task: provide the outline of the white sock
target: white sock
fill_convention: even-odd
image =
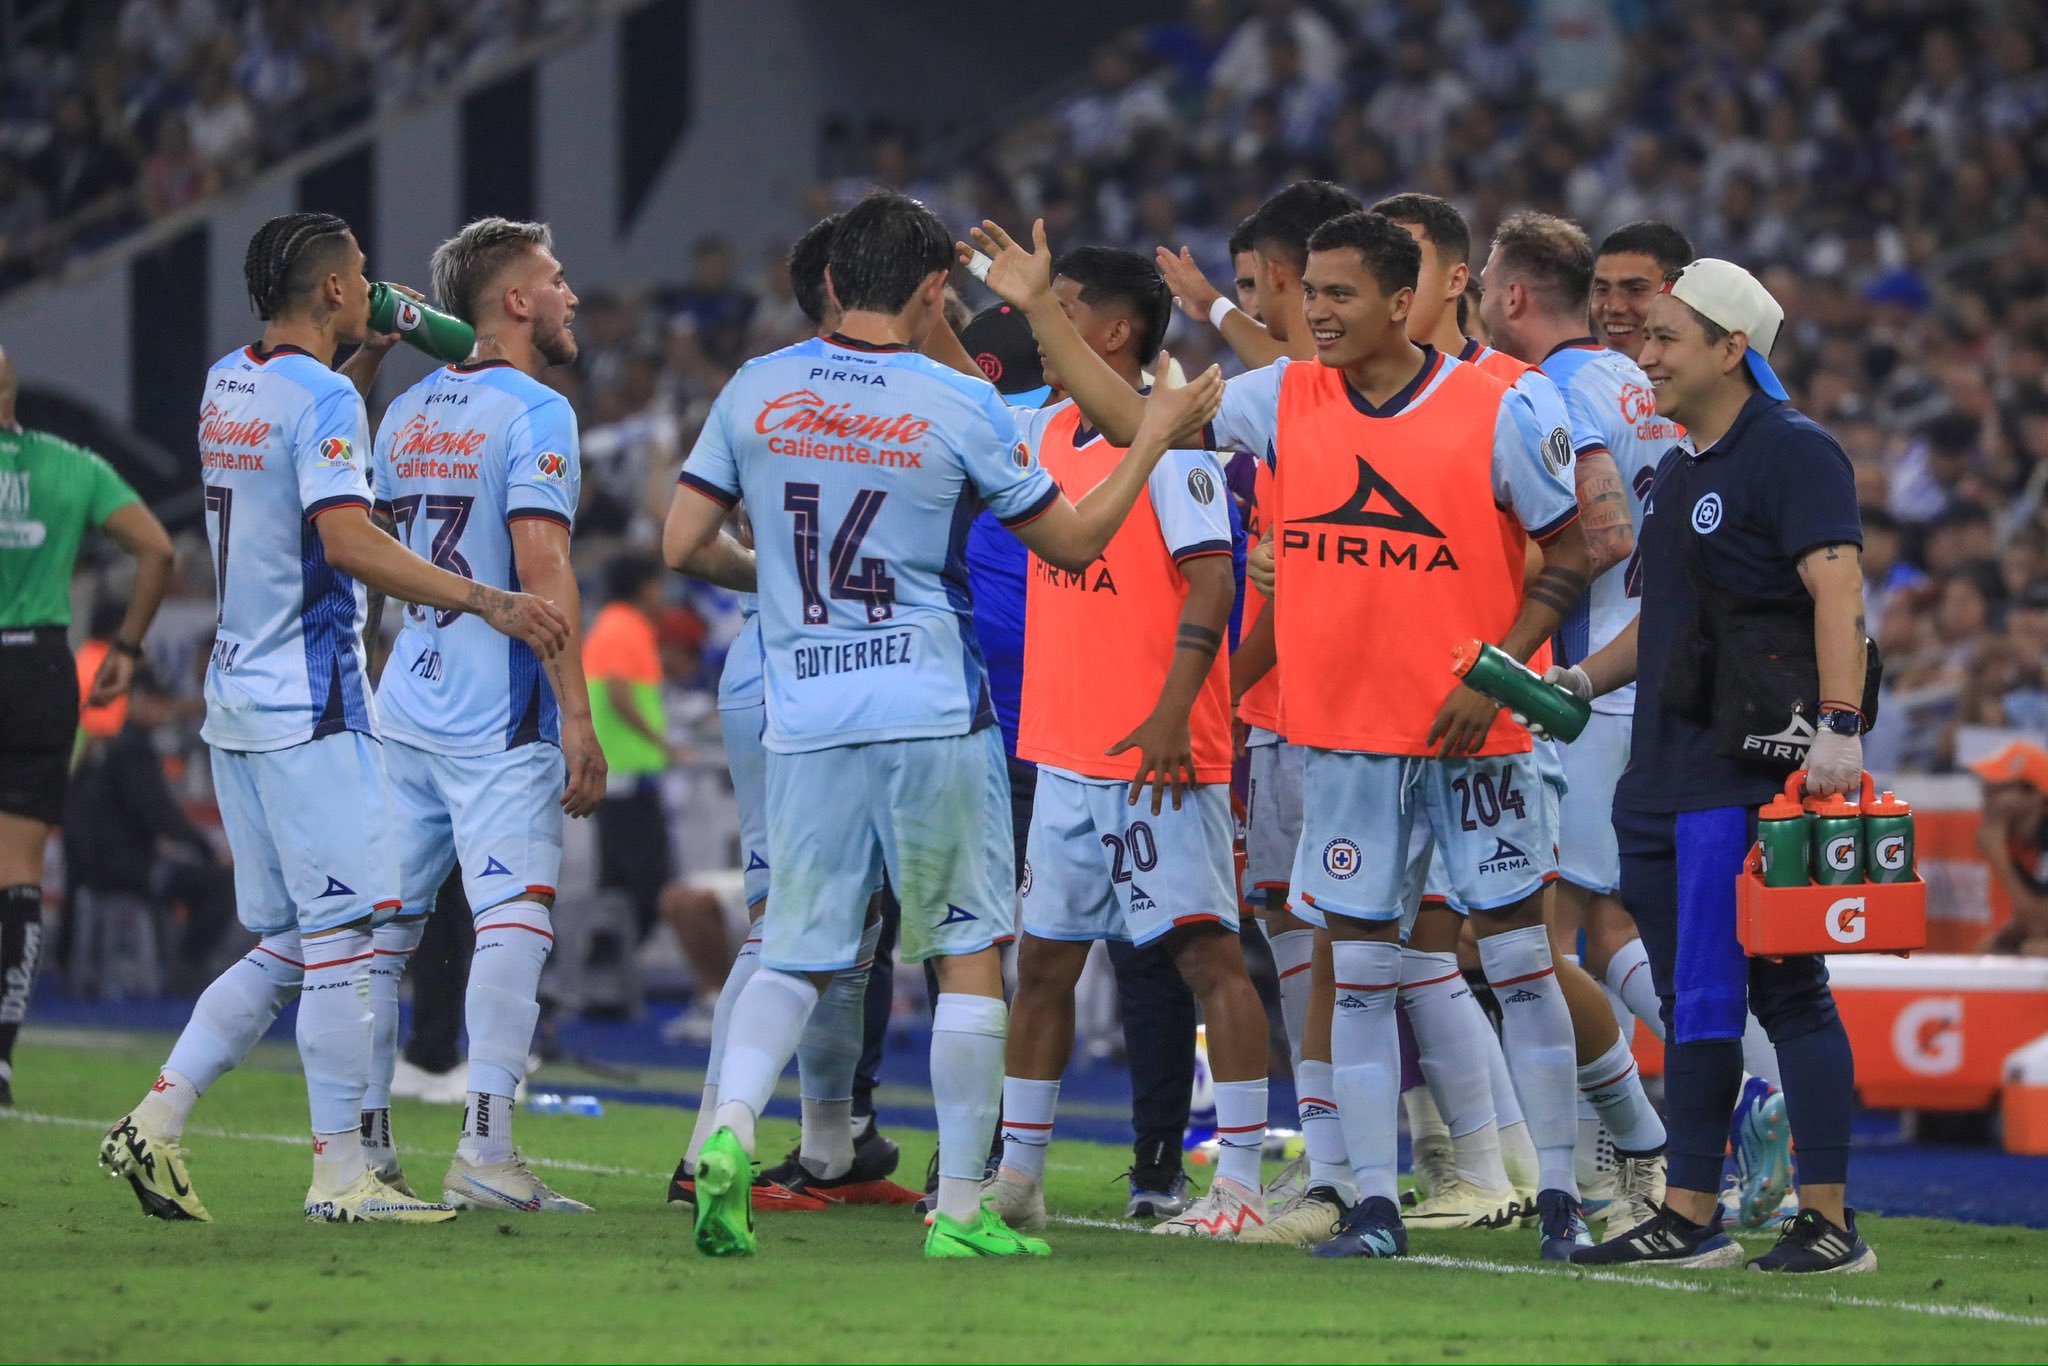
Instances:
[[[811,1013],[797,1049],[803,1115],[800,1158],[811,1173],[825,1178],[845,1175],[854,1162],[851,1110],[853,1086],[864,1039],[865,1000],[871,965],[883,926],[879,920],[865,927],[854,967],[838,972]]]
[[[1547,933],[1541,924],[1479,938],[1480,958],[1503,1014],[1502,1047],[1539,1159],[1541,1188],[1560,1190],[1577,1197],[1572,1156],[1576,1138],[1575,1040],[1569,1012],[1556,978]]]
[[[1573,1153],[1574,1174],[1581,1194],[1588,1199],[1612,1193],[1602,1190],[1602,1174],[1599,1159],[1603,1127],[1598,1113],[1582,1093],[1575,1104],[1575,1141]]]
[[[968,1224],[978,1219],[981,1180],[1003,1093],[1003,1065],[1008,1009],[1000,999],[957,993],[940,993],[933,1012],[930,1072],[939,1136],[937,1211]]]
[[[303,960],[296,930],[265,937],[243,957],[226,969],[199,998],[155,1085],[133,1112],[139,1130],[175,1141],[199,1096],[242,1059],[267,1031],[285,1004],[298,995],[303,975]]]
[[[1513,1190],[1533,1192],[1537,1187],[1540,1176],[1540,1164],[1525,1122],[1518,1122],[1512,1125],[1500,1127],[1499,1134],[1503,1164]]]
[[[714,1130],[720,1091],[719,1077],[732,1012],[739,995],[760,965],[760,936],[752,932],[738,952],[714,1008],[712,1031],[702,1093],[686,1153],[686,1166],[692,1171],[704,1142]]]
[[[1305,1058],[1295,1067],[1299,1120],[1310,1170],[1309,1184],[1328,1186],[1350,1204],[1357,1196],[1348,1160],[1335,1095],[1332,1063]]]
[[[1218,1159],[1216,1179],[1229,1180],[1253,1192],[1262,1190],[1261,1163],[1268,1116],[1268,1079],[1261,1077],[1254,1080],[1214,1083],[1217,1114]]]
[[[1666,1037],[1659,998],[1656,991],[1646,949],[1639,938],[1628,942],[1609,961],[1604,985],[1624,1002],[1628,1015],[1643,1022],[1660,1041]],[[1624,1038],[1631,1034],[1624,1016]]]
[[[762,966],[755,972],[734,1006],[719,1082],[720,1096],[713,1127],[731,1127],[745,1151],[752,1156],[755,1146],[755,1125],[785,1067],[793,1055],[807,1020],[818,999],[818,991],[806,977]]]
[[[1031,1079],[1005,1075],[1002,1082],[1001,1135],[1003,1144],[1002,1165],[1033,1179],[1042,1181],[1051,1135],[1055,1121],[1060,1081]]]
[[[1427,953],[1403,949],[1401,996],[1416,1044],[1420,1066],[1453,1144],[1460,1178],[1484,1191],[1499,1191],[1508,1185],[1502,1165],[1491,1086],[1483,1058],[1490,1026],[1459,969],[1455,953]]]
[[[1596,1061],[1577,1067],[1577,1076],[1581,1094],[1598,1112],[1618,1151],[1633,1154],[1650,1153],[1666,1146],[1665,1126],[1644,1092],[1637,1064],[1626,1039],[1620,1039]]]
[[[468,1035],[468,1088],[471,1092],[510,1098],[523,1078],[540,1010],[537,998],[539,979],[554,942],[549,909],[525,900],[499,904],[476,915],[476,938],[465,998],[465,1022]]]
[[[1783,1082],[1775,1047],[1754,1013],[1746,1015],[1744,1032],[1741,1041],[1744,1072],[1762,1078],[1775,1089],[1783,1090]]]
[[[366,1108],[361,1111],[359,1139],[366,1163],[373,1168],[384,1168],[396,1163],[395,1143],[393,1139],[388,1108]]]
[[[372,934],[373,956],[369,971],[370,1006],[373,1018],[371,1078],[363,1101],[364,1112],[387,1111],[391,1103],[390,1088],[399,1052],[400,982],[425,930],[425,914],[394,920],[375,929]]]
[[[358,1130],[352,1128],[344,1132],[327,1132],[315,1130],[313,1134],[314,1164],[313,1185],[316,1190],[330,1194],[344,1191],[359,1179],[368,1170]]]
[[[1314,938],[1313,929],[1288,930],[1268,938],[1275,963],[1282,1014],[1293,1063],[1298,1067],[1302,1059],[1302,1045],[1311,987],[1311,961]]]
[[[1331,1033],[1333,1076],[1345,1146],[1361,1199],[1381,1197],[1398,1202],[1398,1125],[1400,1068],[1396,1000],[1400,974],[1400,947],[1394,943],[1340,939],[1333,943],[1336,1001]]]
[[[457,1155],[471,1164],[486,1165],[507,1160],[513,1153],[512,1133],[512,1096],[471,1091],[467,1094],[463,1131]]]
[[[1526,1140],[1527,1128],[1519,1097],[1508,1069],[1498,1034],[1493,1030],[1489,1020],[1484,1052],[1491,1095],[1497,1122],[1504,1136],[1510,1129],[1519,1130]]]
[[[318,1138],[345,1134],[354,1162],[361,1163],[359,1132],[361,1103],[369,1079],[372,1020],[368,1003],[368,973],[373,941],[368,929],[346,929],[307,942],[296,1033],[309,1097],[313,1131]]]

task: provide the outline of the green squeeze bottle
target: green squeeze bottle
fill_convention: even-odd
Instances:
[[[1863,831],[1866,878],[1871,883],[1909,882],[1915,878],[1914,829],[1911,807],[1888,790],[1863,807]]]
[[[1811,818],[1812,878],[1816,885],[1837,885],[1858,884],[1864,881],[1862,851],[1863,825],[1859,808],[1837,794],[1815,799],[1808,803]]]
[[[1803,805],[1793,797],[1781,792],[1759,810],[1758,817],[1758,835],[1763,857],[1763,882],[1768,887],[1801,887],[1809,885],[1808,866],[1810,853],[1808,816]]]
[[[465,360],[474,348],[475,332],[471,325],[409,296],[385,282],[376,282],[370,288],[370,328],[377,332],[398,332],[407,344],[444,363],[455,363]]]
[[[1467,685],[1539,724],[1556,740],[1568,742],[1581,735],[1590,717],[1590,703],[1566,689],[1544,683],[1536,673],[1493,644],[1475,641],[1454,650],[1452,669]]]

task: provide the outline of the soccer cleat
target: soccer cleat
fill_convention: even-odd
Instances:
[[[433,1224],[451,1221],[457,1217],[457,1210],[452,1204],[427,1202],[395,1191],[366,1170],[349,1187],[338,1193],[322,1192],[317,1187],[309,1189],[303,1206],[306,1221],[317,1223],[346,1223],[369,1222],[417,1224]]]
[[[751,1256],[757,1250],[750,1190],[751,1161],[730,1127],[721,1127],[708,1139],[699,1153],[694,1179],[695,1209],[694,1238],[699,1251],[710,1256]]]
[[[1876,1270],[1877,1261],[1874,1251],[1859,1237],[1853,1208],[1845,1211],[1846,1228],[1834,1224],[1814,1209],[1804,1209],[1783,1225],[1777,1244],[1768,1252],[1746,1263],[1750,1271],[1796,1274],[1851,1274]]]
[[[1287,1163],[1273,1179],[1265,1184],[1266,1207],[1270,1215],[1298,1202],[1309,1187],[1309,1163],[1305,1155]]]
[[[594,1213],[593,1207],[557,1193],[533,1173],[522,1155],[515,1150],[509,1159],[487,1164],[469,1162],[458,1153],[443,1181],[443,1200],[456,1207],[527,1213]]]
[[[193,1190],[182,1147],[173,1141],[153,1137],[138,1130],[129,1115],[110,1128],[99,1147],[99,1164],[111,1177],[127,1179],[145,1214],[160,1219],[211,1222],[211,1217]]]
[[[1348,1210],[1340,1196],[1327,1185],[1317,1185],[1298,1192],[1280,1208],[1270,1208],[1261,1226],[1243,1230],[1236,1241],[1248,1244],[1311,1247],[1337,1237]]]
[[[1629,1230],[1619,1232],[1596,1246],[1572,1251],[1569,1259],[1572,1265],[1627,1267],[1637,1266],[1700,1269],[1738,1266],[1743,1260],[1743,1249],[1724,1232],[1718,1218],[1710,1225],[1698,1225],[1673,1212],[1667,1204],[1659,1206],[1652,1219]]]
[[[1047,1216],[1042,1183],[1020,1177],[1005,1176],[1000,1169],[996,1175],[985,1180],[982,1186],[982,1205],[1012,1229],[1026,1231],[1040,1230],[1046,1226]]]
[[[1209,1191],[1186,1211],[1153,1227],[1151,1232],[1156,1235],[1232,1240],[1263,1225],[1263,1201],[1258,1191],[1247,1193],[1234,1182],[1220,1180],[1212,1181]]]
[[[1580,1250],[1593,1247],[1594,1243],[1577,1199],[1564,1191],[1553,1188],[1540,1191],[1537,1200],[1541,1232],[1541,1258],[1547,1261],[1572,1261]]]
[[[1634,1228],[1654,1217],[1665,1196],[1666,1157],[1663,1149],[1653,1153],[1638,1155],[1617,1152],[1616,1195],[1606,1212],[1602,1238]]]
[[[798,1212],[816,1212],[828,1207],[826,1202],[813,1195],[793,1191],[769,1181],[764,1174],[755,1174],[749,1194],[755,1213]],[[667,1203],[671,1208],[693,1210],[695,1202],[695,1182],[686,1159],[679,1164],[667,1187]]]
[[[1408,1207],[1427,1199],[1440,1189],[1456,1181],[1455,1149],[1453,1141],[1448,1134],[1438,1134],[1416,1140],[1412,1146],[1410,1167],[1415,1183],[1414,1189],[1403,1193],[1402,1204]]]
[[[855,1164],[843,1175],[829,1178],[816,1175],[803,1165],[797,1152],[793,1150],[784,1162],[761,1173],[759,1183],[775,1188],[799,1199],[816,1202],[819,1209],[835,1205],[908,1205],[917,1203],[921,1195],[863,1167],[857,1150]]]
[[[1792,1140],[1783,1094],[1758,1077],[1746,1082],[1731,1125],[1731,1144],[1735,1153],[1737,1220],[1744,1227],[1762,1227],[1768,1224],[1792,1186]]]
[[[929,1220],[923,1254],[929,1258],[967,1258],[1021,1256],[1050,1256],[1050,1247],[1044,1240],[1023,1235],[1006,1224],[1001,1216],[984,1203],[975,1222],[969,1225],[937,1211]]]
[[[1391,1258],[1407,1256],[1408,1251],[1407,1232],[1397,1205],[1386,1197],[1374,1197],[1361,1201],[1348,1212],[1331,1238],[1312,1247],[1309,1254],[1319,1258]]]
[[[1514,1227],[1522,1215],[1519,1199],[1511,1189],[1485,1191],[1454,1176],[1436,1188],[1431,1196],[1403,1212],[1404,1223],[1414,1227],[1500,1229]]]

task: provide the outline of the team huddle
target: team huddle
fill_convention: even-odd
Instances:
[[[1306,1248],[1318,1257],[1403,1257],[1413,1228],[1534,1229],[1542,1259],[1618,1266],[1657,1259],[1667,1136],[1628,1045],[1639,1019],[1662,1038],[1669,1011],[1620,895],[1614,795],[1630,764],[1632,688],[1605,692],[1576,740],[1555,741],[1456,678],[1453,653],[1486,641],[1583,696],[1586,659],[1635,630],[1638,533],[1658,465],[1687,435],[1658,411],[1664,354],[1692,344],[1651,301],[1731,285],[1668,224],[1631,223],[1595,246],[1568,220],[1522,213],[1499,226],[1481,270],[1457,208],[1422,193],[1365,204],[1339,186],[1307,180],[1276,193],[1232,238],[1234,298],[1218,294],[1185,251],[1052,250],[986,222],[961,243],[920,203],[879,191],[813,230],[791,261],[818,335],[747,363],[721,392],[683,466],[662,542],[671,568],[746,596],[718,698],[741,823],[751,929],[718,1002],[703,1101],[675,1185],[707,1255],[754,1253],[756,1210],[857,1179],[848,1104],[883,889],[900,905],[899,953],[935,973],[930,1066],[939,1147],[923,1245],[927,1257],[1047,1256],[1044,1174],[1089,946],[1101,939],[1162,946],[1201,1008],[1216,1096],[1217,1164],[1203,1197],[1164,1208],[1154,1233]],[[206,680],[207,738],[251,951],[208,988],[146,1097],[105,1136],[100,1159],[156,1217],[206,1219],[180,1139],[197,1099],[246,1055],[294,995],[314,1140],[309,1220],[444,1222],[459,1210],[590,1212],[530,1170],[511,1140],[549,950],[564,819],[589,813],[606,787],[583,674],[570,544],[581,483],[575,415],[537,376],[576,359],[575,298],[544,226],[481,219],[436,251],[436,302],[477,329],[477,351],[398,397],[371,438],[364,400],[394,336],[372,332],[363,254],[342,219],[295,213],[263,225],[246,269],[265,337],[208,372],[199,433],[221,614]],[[411,1189],[389,1119],[402,976],[441,883],[458,864],[478,932],[466,999],[469,1104],[438,1200]],[[966,541],[984,515],[1028,550],[1016,759],[1038,766],[1027,822],[1018,812],[981,646]],[[946,322],[947,280],[964,264],[1031,328],[1052,394],[1040,407],[1011,408]],[[1789,1194],[1786,1122],[1769,1040],[1749,1021],[1733,1215],[1761,1225]],[[1306,1155],[1270,1188],[1260,1172],[1268,1115],[1267,1019],[1240,944],[1241,908],[1260,919],[1276,968]],[[756,1174],[756,1124],[792,1056],[803,1071],[804,1134],[786,1181]],[[1247,372],[1180,375],[1161,347],[1175,303],[1234,349]],[[380,678],[365,649],[388,596],[404,618]],[[1229,783],[1238,755],[1249,765],[1240,884]],[[1416,1191],[1401,1192],[1398,1127],[1407,1107]],[[1725,1238],[1690,1261],[1741,1261]]]

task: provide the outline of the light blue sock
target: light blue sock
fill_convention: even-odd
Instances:
[[[879,920],[865,927],[854,966],[837,974],[811,1013],[797,1051],[802,1102],[800,1159],[814,1175],[830,1178],[846,1174],[854,1160],[851,1113],[853,1083],[863,1045],[867,983],[883,926]]]

